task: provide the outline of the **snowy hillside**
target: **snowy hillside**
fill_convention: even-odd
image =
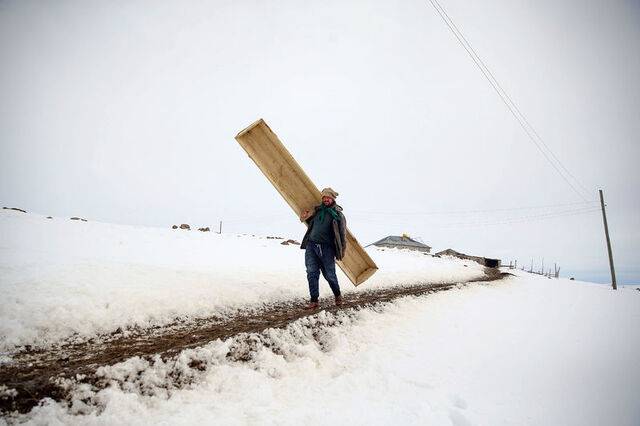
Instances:
[[[241,334],[180,351],[176,356],[132,357],[120,363],[96,368],[94,381],[84,383],[82,377],[61,381],[69,392],[67,401],[46,400],[26,414],[6,415],[4,421],[37,424],[232,424],[475,425],[637,425],[640,421],[640,332],[640,292],[631,288],[613,291],[609,287],[563,279],[555,280],[510,270],[516,275],[490,283],[475,283],[424,296],[403,297],[375,306],[324,311],[289,322],[288,326]],[[225,314],[232,309],[307,297],[302,252],[295,245],[281,245],[279,240],[256,237],[143,228],[45,218],[40,216],[3,211],[0,217],[1,247],[0,317],[3,351],[10,357],[14,345],[56,343],[75,334],[78,339],[124,326],[162,324],[181,316],[191,318]],[[342,287],[350,293],[427,282],[463,282],[483,275],[478,265],[401,251],[370,249],[381,271],[357,290],[341,275]],[[19,391],[0,384],[0,397]],[[4,367],[13,363],[6,357]]]
[[[206,232],[137,227],[78,221],[3,210],[0,214],[0,289],[3,295],[0,305],[0,350],[6,351],[15,345],[46,345],[71,336],[89,336],[131,326],[163,325],[179,318],[198,318],[229,313],[232,309],[298,298],[301,303],[308,298],[308,293],[303,252],[298,245],[281,245],[283,240],[264,237]],[[344,293],[393,286],[422,283],[461,282],[484,277],[483,267],[473,262],[438,258],[408,251],[370,248],[369,253],[380,269],[371,279],[356,289],[340,271],[338,276]],[[325,282],[321,287],[321,297],[332,294]]]

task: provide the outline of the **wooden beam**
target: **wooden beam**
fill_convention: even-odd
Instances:
[[[235,138],[292,209],[297,217],[305,210],[313,211],[314,207],[321,203],[321,194],[319,190],[269,127],[264,120],[260,119],[238,133]],[[378,268],[368,254],[347,228],[347,246],[344,258],[337,262],[339,266],[352,283],[356,286],[364,282],[374,274]]]

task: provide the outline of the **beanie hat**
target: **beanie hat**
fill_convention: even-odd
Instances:
[[[331,188],[329,187],[330,188],[325,188],[321,191],[321,195],[324,197],[325,196],[329,197],[335,200],[339,194]]]

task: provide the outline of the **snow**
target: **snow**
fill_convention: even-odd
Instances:
[[[47,346],[72,337],[76,339],[112,332],[120,328],[169,324],[178,318],[186,320],[214,315],[224,316],[236,309],[292,299],[306,300],[308,296],[303,251],[296,245],[281,245],[282,240],[244,235],[127,226],[80,221],[2,210],[0,216],[0,290],[3,296],[0,302],[0,352],[7,352],[19,345]],[[367,250],[380,269],[369,281],[355,288],[339,270],[338,278],[344,293],[384,287],[422,283],[460,282],[484,276],[482,267],[474,262],[442,259],[404,250],[384,250],[372,247]],[[321,297],[331,295],[327,283],[321,285]]]
[[[199,348],[183,350],[176,360],[130,358],[121,364],[99,367],[98,374],[111,386],[97,391],[69,381],[74,400],[71,408],[48,400],[25,415],[8,420],[37,424],[196,424],[200,423],[310,425],[324,424],[547,425],[639,425],[640,363],[640,292],[629,287],[614,291],[607,286],[560,279],[551,279],[511,270],[516,276],[497,282],[472,284],[422,297],[406,297],[373,309],[328,311],[295,321],[285,328],[214,341]],[[306,297],[302,252],[295,246],[281,246],[280,241],[248,236],[222,235],[78,222],[10,212],[0,214],[1,246],[0,316],[3,345],[10,350],[16,344],[55,342],[77,333],[85,335],[107,331],[119,325],[162,323],[176,316],[206,315],[256,303]],[[482,269],[469,263],[402,251],[376,249],[369,251],[382,270],[363,286],[370,288],[426,281],[462,281],[478,275]],[[359,292],[342,277],[343,289]],[[202,366],[202,370],[188,367],[195,361]]]
[[[635,291],[613,291],[602,286],[522,275],[504,282],[473,285],[424,297],[400,299],[380,310],[339,311],[336,316],[323,312],[315,317],[300,319],[284,330],[269,330],[255,339],[269,343],[269,348],[258,344],[248,362],[238,362],[226,355],[240,340],[217,341],[198,349],[184,351],[179,359],[168,364],[158,359],[152,363],[135,358],[116,366],[103,368],[100,373],[114,384],[96,394],[80,389],[72,411],[51,402],[33,410],[24,420],[36,424],[40,422],[71,424],[187,424],[216,422],[222,424],[422,424],[455,425],[490,424],[637,425],[640,414],[637,396],[640,389],[640,369],[636,360],[640,349],[640,300]],[[189,359],[206,360],[207,368],[190,385],[178,390],[165,385],[170,371],[185,371]],[[83,408],[79,399],[91,397],[101,410]],[[309,325],[315,326],[317,337],[313,338]]]

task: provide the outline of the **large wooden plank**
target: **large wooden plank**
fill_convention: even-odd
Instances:
[[[239,133],[235,138],[293,210],[297,217],[303,210],[311,210],[322,201],[320,190],[313,183],[264,120],[260,119]],[[347,228],[347,246],[344,258],[337,262],[339,266],[352,283],[356,286],[364,282],[377,271],[377,267],[368,254]]]

